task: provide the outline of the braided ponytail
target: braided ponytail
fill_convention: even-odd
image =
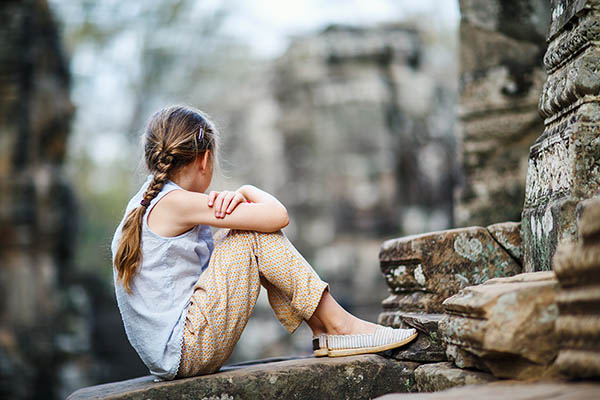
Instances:
[[[142,263],[142,229],[144,215],[150,203],[161,191],[164,186],[175,171],[193,161],[207,150],[210,150],[211,160],[214,164],[217,147],[218,133],[212,124],[199,111],[181,106],[174,106],[159,111],[150,120],[144,138],[145,159],[148,168],[153,174],[153,178],[145,192],[140,205],[131,211],[127,216],[123,225],[121,238],[114,259],[114,265],[117,271],[119,279],[128,293],[131,293],[131,282],[138,268]],[[203,134],[198,136],[198,131]]]

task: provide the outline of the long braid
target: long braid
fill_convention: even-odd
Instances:
[[[123,225],[119,244],[113,260],[119,279],[128,293],[131,293],[131,283],[133,277],[142,264],[142,226],[144,215],[151,202],[161,191],[168,180],[179,168],[189,164],[206,151],[210,150],[211,159],[214,164],[217,147],[218,133],[214,126],[200,111],[180,106],[173,106],[157,112],[150,120],[144,138],[144,145],[146,164],[154,176],[150,184],[144,193],[141,204],[128,214]]]
[[[143,220],[146,210],[151,201],[158,195],[169,178],[169,174],[173,163],[174,158],[171,154],[164,155],[159,153],[157,156],[156,171],[150,184],[144,194],[141,204],[133,210],[128,215],[122,229],[122,237],[131,238],[128,240],[121,240],[115,258],[115,263],[118,273],[118,278],[123,284],[128,293],[131,293],[130,283],[137,270],[138,265],[142,264],[142,251],[141,240]]]

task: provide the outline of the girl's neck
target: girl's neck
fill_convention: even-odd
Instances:
[[[199,192],[204,192],[208,187],[210,183],[210,178],[198,168],[194,168],[194,165],[191,165],[184,167],[172,176],[171,180],[183,189],[188,191]]]

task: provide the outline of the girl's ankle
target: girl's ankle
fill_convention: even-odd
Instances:
[[[341,335],[348,334],[352,329],[352,322],[350,319],[346,318],[345,319],[337,321],[331,324],[327,328],[327,332],[325,332],[329,335]]]

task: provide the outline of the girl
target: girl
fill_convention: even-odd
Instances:
[[[313,344],[316,355],[340,356],[377,352],[401,346],[416,338],[416,330],[386,328],[358,319],[343,309],[329,293],[327,283],[323,282],[281,231],[288,223],[287,210],[275,197],[253,186],[245,185],[236,190],[205,193],[211,182],[216,156],[218,134],[213,124],[199,111],[187,107],[175,106],[161,110],[151,117],[144,136],[145,163],[152,174],[130,201],[122,221],[115,232],[112,245],[116,296],[128,339],[152,374],[164,380],[216,372],[230,355],[254,307],[261,284],[267,289],[270,304],[281,323],[291,333],[305,320],[314,334]],[[228,228],[220,231],[213,240],[210,227]]]

